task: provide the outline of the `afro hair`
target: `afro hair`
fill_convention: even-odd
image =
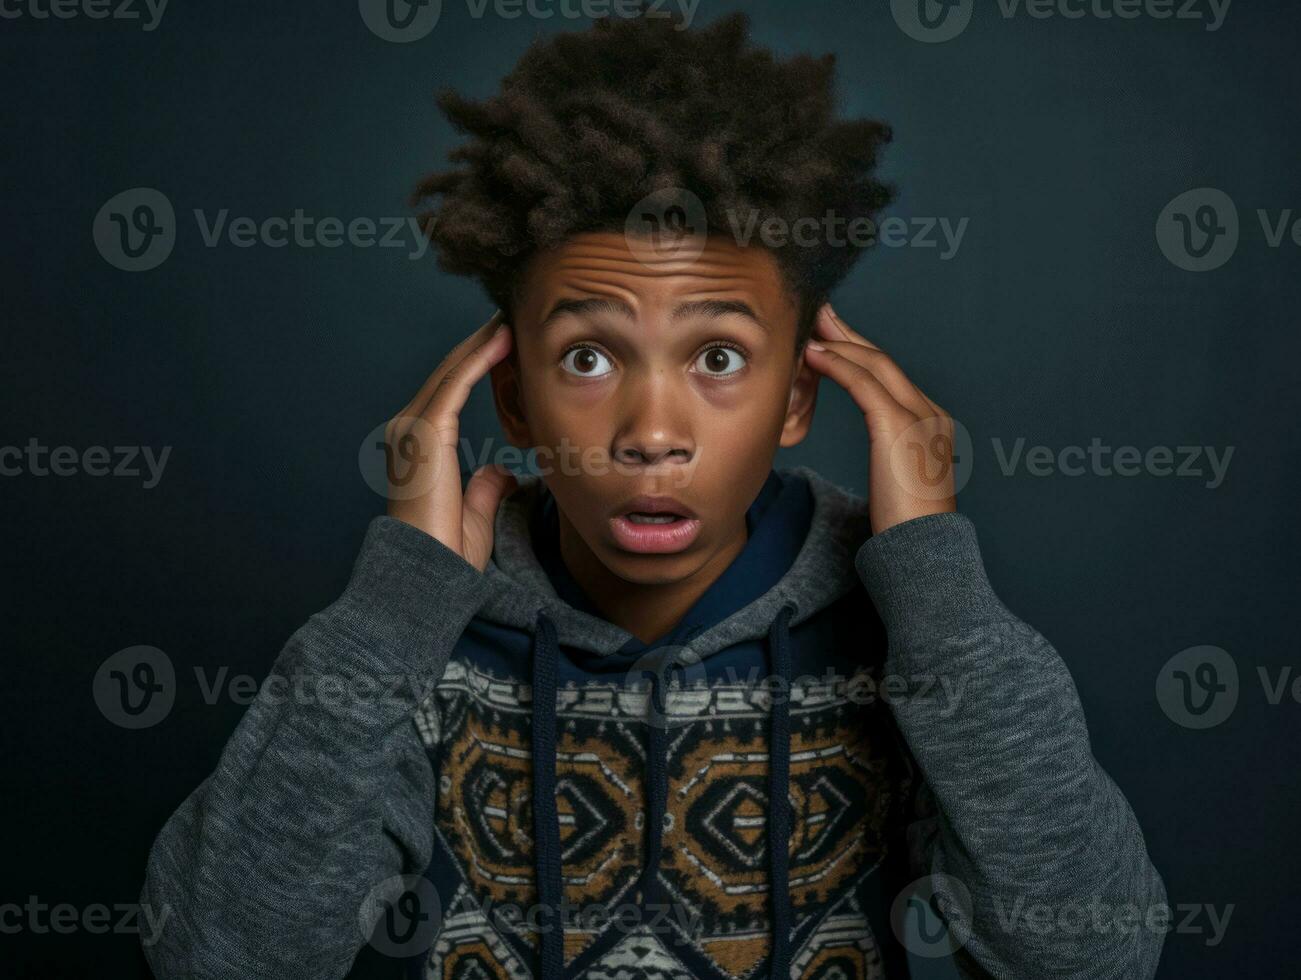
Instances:
[[[648,15],[643,7],[640,16],[597,19],[589,30],[535,40],[502,82],[499,94],[477,102],[447,90],[438,95],[439,106],[466,141],[448,155],[456,169],[430,173],[417,186],[410,199],[445,271],[477,278],[497,305],[510,317],[522,270],[531,256],[582,232],[624,230],[631,209],[654,193],[687,191],[702,205],[709,232],[733,234],[740,214],[751,228],[774,218],[790,229],[800,219],[872,220],[894,197],[894,188],[873,177],[880,149],[891,140],[891,129],[881,121],[835,119],[834,55],[779,58],[750,42],[748,16],[730,14],[699,30],[687,30],[675,15]],[[770,246],[798,309],[797,350],[810,335],[817,309],[849,272],[863,246],[828,234],[811,245],[793,240]]]

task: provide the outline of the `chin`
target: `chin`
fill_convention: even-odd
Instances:
[[[625,551],[603,541],[601,547],[593,551],[605,567],[614,575],[630,583],[640,585],[661,585],[670,584],[687,578],[704,564],[704,554],[700,544],[680,552],[668,554],[644,554]]]

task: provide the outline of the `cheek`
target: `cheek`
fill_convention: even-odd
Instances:
[[[762,386],[755,383],[752,378],[733,383],[699,382],[691,384],[688,395],[697,407],[697,419],[706,429],[723,430],[733,437],[745,438],[751,429],[763,416]]]
[[[705,431],[716,429],[736,434],[738,427],[762,426],[772,414],[767,398],[762,394],[767,388],[754,382],[722,383],[682,377],[660,392],[661,408],[666,418],[677,424],[687,424]],[[617,426],[624,415],[636,413],[639,407],[633,404],[634,396],[616,378],[601,382],[572,383],[561,377],[540,380],[531,398],[541,410],[539,417],[578,431],[602,432]]]
[[[558,369],[543,367],[533,371],[525,381],[524,397],[532,418],[551,430],[557,427],[570,428],[597,420],[599,406],[609,397],[610,387],[568,384]]]
[[[568,446],[580,449],[595,446],[605,447],[611,440],[611,428],[617,421],[610,400],[612,388],[608,386],[569,384],[559,374],[559,369],[544,368],[532,371],[524,380],[523,397],[532,442],[537,446],[545,446],[559,451],[559,447]]]
[[[695,399],[716,422],[710,422],[725,429],[730,438],[746,441],[764,438],[774,425],[781,425],[790,396],[785,374],[765,367],[734,383],[694,383],[691,389]]]

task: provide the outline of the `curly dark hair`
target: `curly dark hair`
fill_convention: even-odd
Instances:
[[[789,228],[800,218],[871,219],[895,197],[895,188],[872,177],[880,149],[891,140],[890,126],[872,119],[835,119],[834,55],[799,55],[783,61],[749,41],[749,16],[735,12],[699,30],[687,30],[678,16],[645,14],[637,17],[597,19],[590,30],[535,40],[502,82],[499,94],[477,102],[447,90],[437,96],[440,109],[469,140],[448,155],[461,169],[431,173],[420,181],[410,199],[445,271],[476,277],[509,318],[522,268],[531,256],[581,232],[623,230],[631,209],[650,194],[670,188],[687,190],[702,202],[711,233],[733,230],[732,215],[756,215],[760,223],[775,216]],[[791,243],[770,247],[799,309],[797,351],[810,335],[817,309],[857,260],[861,247],[827,235],[813,245]]]

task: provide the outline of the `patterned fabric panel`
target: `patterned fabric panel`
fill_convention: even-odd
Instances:
[[[722,976],[747,977],[762,964],[770,948],[767,839],[768,697],[762,690],[719,682],[668,692],[669,791],[659,875],[670,909],[650,928],[577,920],[566,929],[565,956],[570,965],[587,949],[599,958],[582,973],[585,978],[673,978],[692,975],[678,955],[685,944]],[[790,891],[797,937],[804,936],[792,959],[793,977],[880,977],[880,961],[870,927],[853,900],[854,883],[884,856],[893,808],[902,793],[885,706],[860,704],[850,694],[860,677],[799,684],[792,689]],[[455,658],[416,720],[440,777],[434,826],[458,869],[470,905],[481,910],[504,904],[526,908],[536,901],[532,836],[530,724],[532,707],[528,684],[490,676]],[[583,912],[633,902],[644,858],[646,690],[591,685],[561,690],[558,703],[557,793],[565,900]],[[511,953],[536,949],[537,937],[522,920],[486,919],[448,917],[430,958],[430,977],[515,977],[522,968]],[[433,960],[451,956],[476,971],[493,961],[498,972],[460,973]]]

